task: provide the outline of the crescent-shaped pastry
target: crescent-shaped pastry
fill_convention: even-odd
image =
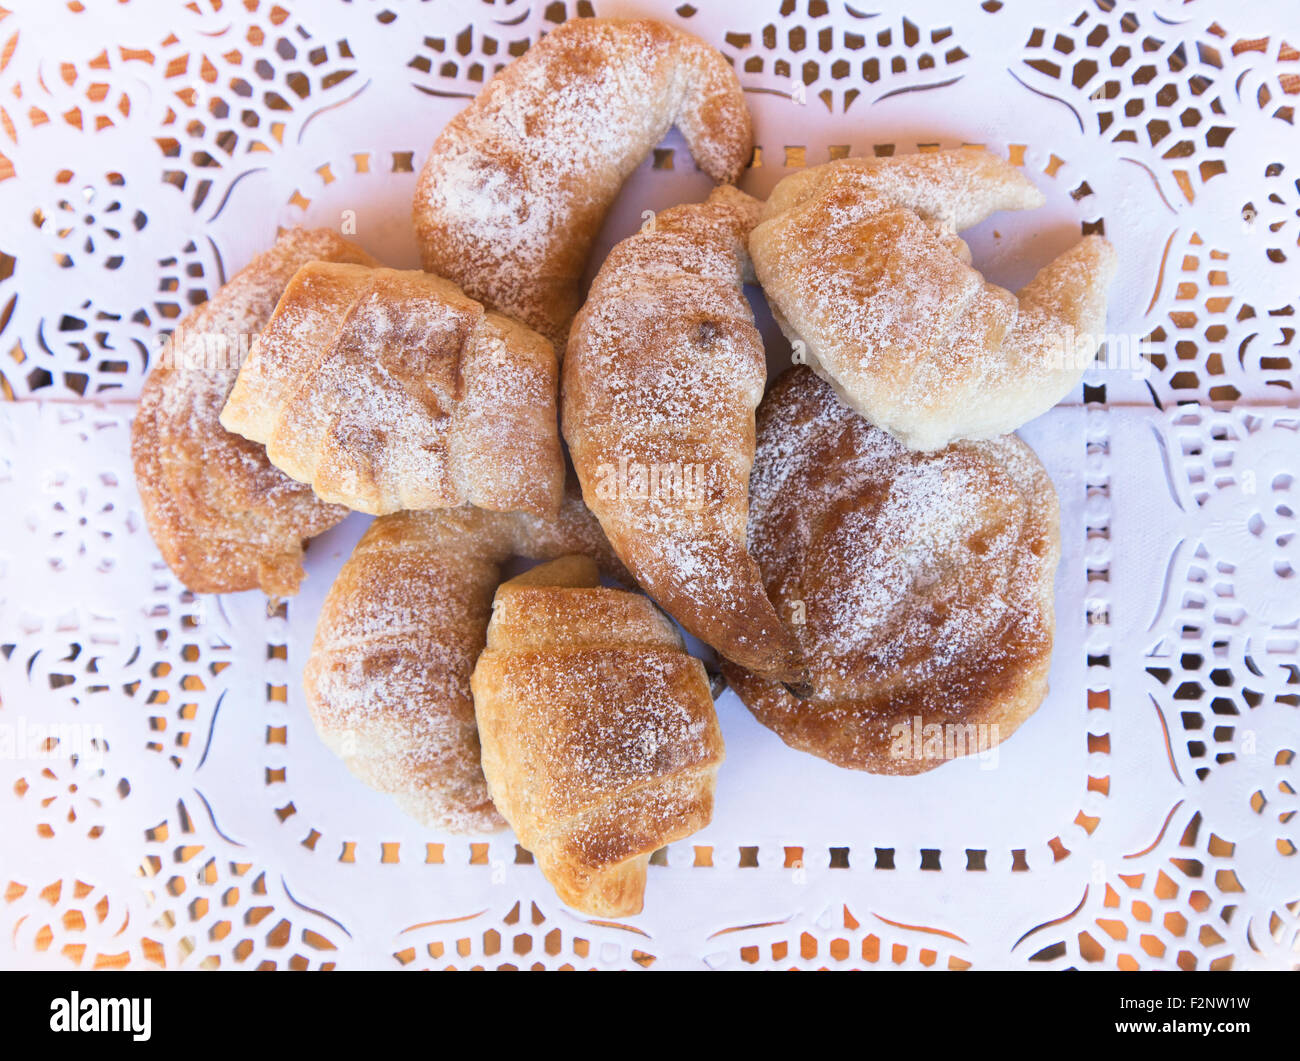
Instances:
[[[642,909],[648,863],[653,851],[703,828],[711,819],[716,775],[725,752],[704,666],[687,653],[673,623],[642,595],[598,587],[595,564],[582,557],[557,560],[502,585],[497,592],[486,645],[471,678],[485,774],[493,800],[562,900],[585,914],[608,917],[631,916]]]
[[[292,229],[282,234],[268,251],[256,257],[208,300],[183,319],[144,384],[132,431],[132,456],[146,524],[168,565],[190,590],[201,593],[223,593],[258,588],[275,597],[295,594],[302,578],[302,542],[344,519],[346,509],[325,503],[270,463],[262,446],[223,429],[218,418],[251,343],[268,322],[286,285],[301,266],[315,259],[376,264],[368,254],[326,229]]]
[[[225,428],[265,445],[270,461],[297,480],[310,484],[320,498],[373,514],[471,504],[483,508],[544,514],[557,510],[564,490],[564,467],[556,421],[557,363],[553,348],[542,336],[466,297],[454,284],[428,273],[313,261],[293,277],[238,376],[220,419]]]
[[[1015,429],[1063,399],[1080,379],[1105,330],[1105,293],[1117,266],[1113,247],[1100,236],[1088,236],[1043,269],[1018,297],[988,282],[971,266],[969,248],[955,233],[998,211],[1040,206],[1044,197],[1020,171],[982,150],[968,148],[900,157],[838,160],[787,177],[777,185],[749,239],[755,270],[780,325],[809,363],[852,408],[914,449],[934,451],[955,440],[989,438]]]
[[[777,608],[794,618],[814,694],[800,701],[777,683],[724,661],[726,679],[757,718],[790,745],[845,767],[889,774],[917,774],[963,754],[986,751],[1007,737],[1036,710],[1046,693],[1054,629],[1053,582],[1059,555],[1058,503],[1051,481],[1032,450],[1013,435],[955,444],[934,453],[913,452],[842,405],[829,386],[804,366],[788,371],[774,386],[759,411],[749,539]]]
[[[697,38],[655,20],[581,19],[565,22],[493,78],[476,100],[444,127],[422,169],[414,200],[414,220],[425,269],[454,280],[471,296],[545,334],[562,354],[569,323],[580,302],[580,283],[594,239],[622,183],[674,124],[682,131],[698,166],[716,181],[735,182],[749,160],[752,144],[750,118],[737,77],[721,54]]]
[[[799,647],[765,594],[761,574],[746,548],[749,480],[754,446],[754,415],[767,380],[764,348],[741,284],[749,267],[744,242],[761,204],[733,187],[722,186],[705,203],[678,207],[659,213],[651,227],[619,243],[608,256],[573,327],[563,370],[563,428],[585,497],[617,553],[648,593],[690,632],[736,663],[783,680],[798,680]]]
[[[427,826],[454,832],[485,832],[503,826],[485,790],[469,678],[483,644],[501,566],[512,554],[544,559],[577,552],[591,555],[612,577],[627,578],[574,488],[557,516],[544,518],[521,513],[497,513],[469,507],[394,514],[375,519],[340,572],[325,601],[303,677],[309,710],[322,739],[366,785],[393,795],[400,808]]]

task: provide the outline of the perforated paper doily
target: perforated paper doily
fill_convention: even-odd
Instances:
[[[70,967],[1291,967],[1300,964],[1300,595],[1296,591],[1300,410],[1296,409],[1300,207],[1300,11],[1294,5],[1230,2],[853,3],[799,0],[684,5],[565,2],[51,2],[32,0],[0,14],[0,342],[5,397],[0,437],[0,965]],[[835,157],[980,143],[1009,157],[1044,189],[1049,205],[1026,216],[999,215],[970,235],[976,258],[992,278],[1014,288],[1083,232],[1104,231],[1121,254],[1111,298],[1109,358],[1067,402],[1022,431],[1050,469],[1063,502],[1063,550],[1051,695],[992,762],[960,761],[912,779],[851,774],[785,748],[727,692],[719,704],[728,750],[713,824],[654,857],[643,916],[597,924],[565,910],[508,833],[476,840],[428,833],[351,778],[314,736],[298,683],[321,598],[366,522],[356,515],[312,546],[304,594],[269,613],[260,594],[195,598],[175,581],[145,534],[128,457],[129,418],[158,337],[288,224],[355,226],[355,239],[394,266],[416,264],[408,210],[417,170],[438,129],[502,64],[567,16],[653,12],[714,42],[737,66],[755,118],[757,150],[742,186],[761,196],[791,170]],[[628,182],[595,259],[651,210],[705,197],[709,184],[674,133]],[[788,347],[764,318],[773,367],[789,362]]]

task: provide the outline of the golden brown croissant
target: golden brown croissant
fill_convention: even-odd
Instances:
[[[554,513],[563,497],[564,468],[556,421],[557,364],[553,348],[542,336],[466,297],[454,284],[427,273],[314,262],[295,274],[237,378],[220,419],[225,428],[266,445],[269,460],[296,479],[310,484],[321,498],[374,514],[470,504],[496,510]]]
[[[723,759],[723,744],[704,667],[686,652],[674,625],[645,596],[598,587],[594,563],[569,557],[536,569],[498,589],[486,645],[473,673],[472,686],[482,748],[483,768],[492,797],[561,899],[583,913],[611,917],[631,915],[642,909],[648,861],[656,849],[701,829],[711,819],[716,773]]]
[[[759,410],[749,540],[777,607],[794,618],[815,693],[807,700],[793,698],[781,685],[724,661],[726,679],[757,718],[790,745],[845,767],[892,774],[919,773],[960,755],[986,751],[1005,739],[1038,707],[1046,693],[1054,628],[1053,581],[1059,555],[1058,503],[1051,481],[1032,450],[1014,436],[953,444],[933,454],[910,451],[839,403],[830,386],[802,366],[779,379]]]
[[[542,332],[563,352],[566,333],[580,300],[579,287],[593,241],[622,183],[673,124],[682,131],[698,166],[717,181],[735,182],[748,161],[752,146],[750,118],[737,77],[721,54],[697,38],[654,20],[583,19],[565,22],[491,80],[479,97],[444,128],[422,170],[415,197],[414,219],[425,268],[459,283],[468,294]]]
[[[501,564],[513,554],[543,559],[579,551],[594,557],[610,575],[627,578],[574,488],[557,516],[547,518],[466,508],[397,513],[373,521],[327,595],[303,678],[308,703],[320,737],[363,782],[393,795],[403,810],[428,826],[456,832],[480,832],[502,827],[484,786],[469,678],[484,641]]]
[[[915,450],[934,450],[956,439],[988,438],[1014,429],[1053,406],[1077,384],[1105,328],[1105,292],[1115,271],[1115,251],[1103,238],[1090,235],[1051,263],[1017,297],[986,281],[970,264],[970,249],[954,234],[999,210],[1032,208],[1044,202],[1041,193],[1013,167],[982,150],[969,148],[909,156],[837,160],[787,177],[777,185],[749,239],[754,268],[780,324],[814,370],[832,383],[844,402]]]
[[[370,255],[325,229],[285,231],[270,249],[257,257],[179,324],[161,360],[152,369],[144,385],[132,432],[132,455],[146,523],[166,562],[189,590],[220,594],[260,587],[272,597],[295,594],[302,578],[302,542],[342,520],[347,510],[321,502],[310,490],[271,465],[262,446],[225,430],[217,420],[249,345],[269,320],[281,294],[298,268],[314,258],[374,265]]]
[[[748,264],[743,243],[760,207],[756,200],[726,185],[715,190],[706,203],[664,210],[651,228],[619,243],[606,259],[574,324],[563,370],[563,429],[586,499],[616,551],[642,585],[685,628],[731,660],[785,681],[797,678],[798,646],[765,595],[760,572],[745,547],[749,478],[754,442],[754,417],[766,380],[764,349],[741,285]]]

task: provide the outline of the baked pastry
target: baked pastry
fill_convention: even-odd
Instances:
[[[1058,504],[1051,481],[1032,450],[1013,435],[955,444],[935,453],[912,452],[838,402],[830,386],[805,367],[797,367],[777,381],[759,411],[757,452],[751,488],[750,545],[778,609],[793,614],[814,693],[801,701],[777,683],[724,661],[726,679],[757,718],[790,745],[845,767],[889,774],[917,774],[965,753],[984,752],[1009,736],[1038,707],[1046,693],[1054,628],[1053,581],[1059,555]]]
[[[1057,403],[1077,385],[1105,330],[1105,293],[1117,266],[1113,247],[1100,236],[1088,236],[1044,268],[1018,296],[987,282],[970,264],[970,250],[955,233],[999,211],[1041,206],[1043,195],[1014,167],[983,150],[967,148],[908,156],[841,159],[788,176],[777,185],[749,239],[755,270],[780,325],[812,368],[829,381],[847,404],[915,450],[935,450],[954,440],[990,438],[1015,429]]]
[[[392,795],[403,810],[427,826],[454,832],[485,832],[503,825],[488,796],[480,766],[479,745],[469,681],[476,658],[483,646],[501,565],[513,554],[542,559],[581,551],[616,578],[627,578],[574,487],[556,517],[463,508],[399,513],[375,519],[338,575],[326,599],[303,676],[307,702],[320,737],[364,783]]]
[[[314,259],[376,264],[368,254],[326,229],[292,229],[281,234],[269,250],[255,258],[209,299],[181,321],[144,384],[132,431],[132,456],[146,524],[168,565],[190,590],[201,593],[235,592],[259,587],[274,598],[296,593],[302,576],[302,541],[322,532],[345,517],[346,509],[320,501],[311,491],[270,464],[262,446],[223,429],[218,419],[249,343],[268,322],[282,292],[300,266]]]
[[[737,77],[721,53],[691,35],[654,20],[580,18],[561,24],[491,80],[477,99],[451,121],[440,134],[420,174],[414,202],[414,219],[425,269],[454,280],[473,297],[547,335],[562,355],[569,323],[580,302],[580,284],[592,244],[622,183],[674,124],[681,130],[697,165],[716,181],[736,182],[751,155],[751,121]]]
[[[798,680],[798,645],[764,593],[761,574],[745,546],[749,480],[754,444],[754,415],[767,380],[763,345],[741,285],[749,264],[744,243],[761,204],[730,186],[716,188],[706,203],[676,207],[658,215],[653,226],[619,243],[607,257],[574,324],[563,369],[563,430],[586,500],[618,554],[648,593],[690,632],[742,666],[785,680]]]
[[[270,461],[329,501],[374,514],[472,504],[480,508],[552,513],[562,501],[564,468],[556,421],[557,364],[553,348],[542,336],[468,298],[449,281],[421,272],[313,261],[295,274],[241,370],[220,417],[225,428],[265,445]]]
[[[716,774],[723,757],[723,744],[703,664],[686,653],[676,628],[645,596],[597,586],[595,564],[579,557],[541,566],[498,589],[486,644],[471,678],[485,774],[493,800],[565,904],[589,915],[616,917],[638,913],[642,908],[648,862],[655,850],[701,829],[711,818]]]

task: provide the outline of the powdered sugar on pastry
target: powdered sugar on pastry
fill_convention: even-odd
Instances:
[[[753,419],[767,375],[762,344],[741,286],[747,263],[743,242],[760,204],[732,187],[721,187],[703,204],[676,207],[660,214],[652,227],[625,240],[611,250],[574,325],[563,370],[563,428],[585,497],[616,550],[644,588],[683,626],[722,654],[757,670],[793,678],[798,671],[797,647],[763,591],[760,574],[745,546],[748,482],[753,450]]]
[[[313,262],[296,273],[236,382],[221,418],[225,427],[265,444],[271,461],[327,499],[375,514],[469,504],[499,510],[555,511],[563,489],[563,462],[556,423],[557,365],[553,349],[542,336],[484,308],[446,280],[423,273]]]
[[[711,817],[715,776],[723,757],[722,739],[703,666],[685,652],[676,630],[645,596],[595,586],[595,568],[559,563],[529,571],[527,585],[512,580],[498,590],[487,643],[471,678],[486,776],[493,799],[564,901],[589,915],[620,916],[640,912],[649,857],[655,849],[700,829]]]
[[[570,321],[578,305],[580,282],[592,243],[623,181],[673,124],[681,128],[697,164],[717,181],[736,181],[752,150],[750,120],[735,73],[717,51],[690,35],[653,20],[577,19],[566,22],[493,78],[481,95],[442,130],[421,173],[413,209],[425,268],[457,281],[470,295],[542,332],[562,351]]]
[[[577,552],[591,557],[609,575],[625,582],[628,578],[575,489],[569,492],[558,515],[547,517],[464,508],[400,513],[377,519],[362,538],[328,594],[303,677],[308,703],[321,738],[367,785],[392,794],[404,811],[431,827],[459,833],[488,831],[502,827],[484,784],[469,678],[484,641],[501,564],[513,554],[542,559]]]
[[[850,767],[894,774],[932,768],[938,761],[891,758],[892,727],[921,715],[926,724],[992,725],[1003,740],[1036,708],[1045,693],[1053,631],[1052,584],[1059,551],[1058,508],[1052,484],[1032,451],[1012,435],[951,445],[935,453],[913,452],[845,407],[826,383],[802,367],[780,379],[760,408],[757,452],[751,486],[750,546],[780,613],[793,616],[814,691],[811,700],[797,701],[779,685],[726,663],[726,676],[756,716],[794,746]]]
[[[988,282],[970,264],[969,248],[954,233],[999,210],[1038,207],[1043,197],[1019,171],[980,149],[964,149],[885,159],[842,159],[801,172],[779,182],[749,240],[756,271],[786,333],[804,344],[808,364],[831,383],[845,403],[916,450],[934,450],[960,438],[987,438],[1016,428],[1056,403],[1078,382],[1087,364],[1072,354],[1105,331],[1105,291],[1116,268],[1113,248],[1102,238],[1090,235],[1051,264],[1017,297]]]
[[[197,592],[230,592],[259,587],[275,597],[294,594],[302,577],[302,541],[339,522],[347,510],[321,502],[310,490],[271,465],[262,446],[225,430],[217,420],[240,368],[241,354],[268,323],[281,293],[300,266],[314,259],[375,264],[369,255],[325,229],[293,229],[286,233],[178,325],[167,349],[146,380],[132,431],[132,454],[146,522],[167,563],[188,588]]]

